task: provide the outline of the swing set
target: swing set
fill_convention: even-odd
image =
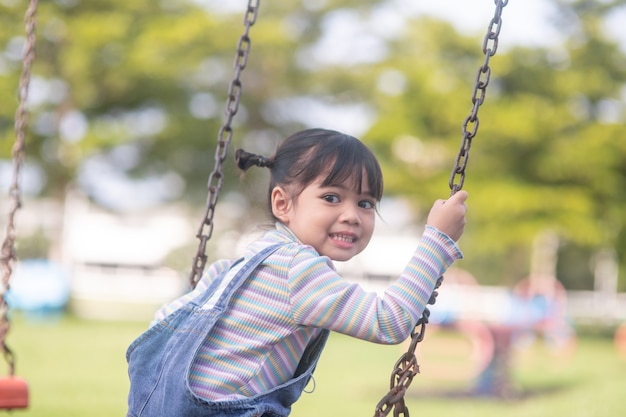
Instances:
[[[13,268],[17,260],[15,248],[16,232],[14,217],[21,205],[19,183],[20,171],[25,155],[25,138],[28,120],[27,103],[32,64],[35,56],[37,0],[30,0],[25,16],[26,44],[23,55],[23,67],[19,85],[19,103],[15,116],[15,129],[16,137],[12,152],[13,165],[12,180],[9,192],[11,205],[8,217],[5,240],[2,245],[0,263],[2,274],[0,293],[0,350],[9,368],[8,376],[0,378],[0,410],[28,408],[28,383],[15,375],[15,361],[13,353],[5,342],[10,328],[9,309],[6,300]],[[243,87],[240,77],[247,64],[251,47],[250,31],[257,19],[261,0],[248,0],[243,22],[244,28],[237,45],[234,63],[234,76],[230,82],[225,109],[225,119],[218,133],[214,165],[207,182],[208,193],[203,217],[196,235],[199,241],[198,250],[194,257],[189,279],[190,284],[194,288],[201,277],[207,262],[206,246],[213,233],[215,209],[224,180],[223,165],[227,157],[233,134],[232,122],[238,110]],[[471,145],[479,126],[478,110],[484,101],[491,74],[490,59],[497,51],[502,22],[501,15],[504,7],[508,4],[508,0],[494,0],[495,10],[482,44],[484,59],[478,70],[471,98],[472,108],[462,125],[462,140],[449,181],[451,196],[463,188]],[[423,341],[430,313],[427,307],[411,333],[411,342],[408,349],[395,364],[390,377],[390,389],[376,405],[374,417],[386,416],[393,410],[393,416],[410,416],[404,397],[413,379],[420,371],[415,353],[418,343]],[[438,280],[428,304],[435,304],[439,288],[444,280],[442,275]]]

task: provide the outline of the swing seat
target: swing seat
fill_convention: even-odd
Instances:
[[[0,409],[9,409],[28,408],[28,386],[26,381],[21,378],[13,376],[6,377],[0,377]]]

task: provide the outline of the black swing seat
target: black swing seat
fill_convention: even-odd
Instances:
[[[27,383],[24,379],[14,376],[8,376],[4,377],[0,377],[0,409],[7,410],[24,408],[28,408],[28,387]]]

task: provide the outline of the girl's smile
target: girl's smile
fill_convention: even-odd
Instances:
[[[356,241],[356,236],[342,233],[331,233],[330,238],[334,240],[340,246],[345,246],[343,245],[349,246]]]

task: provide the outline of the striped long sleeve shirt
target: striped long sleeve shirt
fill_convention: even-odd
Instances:
[[[407,338],[421,315],[433,291],[437,279],[456,260],[462,258],[462,254],[451,238],[428,225],[418,245],[401,275],[380,296],[340,277],[329,258],[320,255],[310,246],[302,244],[286,226],[277,223],[276,227],[246,247],[244,258],[249,259],[260,250],[275,243],[286,243],[262,263],[235,293],[230,305],[206,337],[192,363],[189,382],[194,393],[210,400],[222,400],[246,397],[260,394],[289,380],[293,375],[306,346],[324,328],[372,342],[384,344],[399,344]],[[233,261],[220,260],[210,265],[194,290],[160,309],[155,316],[156,321],[161,320],[187,302],[202,293],[213,279],[229,268]]]

